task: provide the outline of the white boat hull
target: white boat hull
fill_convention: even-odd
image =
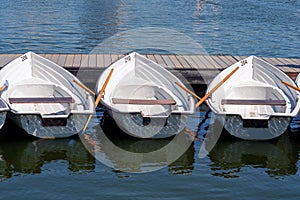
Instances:
[[[154,138],[156,139],[161,138],[165,138],[173,136],[179,133],[183,130],[186,125],[188,117],[187,115],[177,115],[173,114],[166,118],[143,118],[141,114],[120,113],[109,111],[109,115],[111,116],[122,131],[131,136],[141,138]]]
[[[284,117],[273,117],[268,120],[258,120],[260,121],[253,120],[245,122],[240,116],[226,116],[224,122],[224,127],[228,133],[232,135],[241,139],[248,140],[267,140],[278,137],[284,133],[287,129],[289,126],[291,119],[292,118]],[[246,126],[248,127],[245,127],[245,123],[251,123],[247,125]],[[219,118],[224,118],[221,116],[219,116]],[[259,127],[259,126],[263,126],[264,127]],[[222,121],[224,120],[220,120],[218,121]]]
[[[47,119],[46,123],[39,115],[23,115],[8,113],[8,117],[13,121],[28,134],[40,138],[47,139],[62,138],[69,137],[73,135],[81,132],[88,117],[87,115],[73,114],[67,118],[63,118],[59,119],[58,118],[52,119]]]
[[[0,114],[0,130],[2,128],[4,124],[6,119],[7,113],[6,111],[1,111]]]
[[[5,122],[7,114],[7,111],[9,111],[9,109],[7,105],[4,101],[5,100],[0,99],[0,129],[2,128]]]

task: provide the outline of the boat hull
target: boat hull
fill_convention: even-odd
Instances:
[[[78,133],[82,130],[87,119],[89,115],[76,114],[72,114],[67,118],[55,119],[50,122],[46,122],[38,115],[17,114],[9,113],[8,117],[16,123],[16,124],[30,135],[40,138],[50,139],[59,138],[63,138],[71,136]]]
[[[269,140],[278,137],[284,133],[287,129],[289,126],[291,119],[292,118],[286,117],[271,117],[270,119],[266,120],[255,120],[247,121],[243,120],[240,116],[232,115],[234,116],[225,116],[225,121],[223,116],[219,116],[216,118],[218,118],[220,122],[224,121],[224,127],[228,133],[238,138],[246,140]]]
[[[175,135],[179,133],[183,130],[186,125],[188,119],[188,115],[172,114],[165,118],[143,118],[141,114],[120,113],[109,110],[108,113],[114,120],[121,130],[131,136],[139,138],[152,138],[156,139],[163,138],[167,138]]]
[[[9,111],[9,109],[7,105],[4,101],[4,100],[0,98],[0,129],[2,128],[5,122],[7,114],[7,111]]]
[[[0,130],[2,128],[5,122],[7,113],[6,111],[0,111]]]

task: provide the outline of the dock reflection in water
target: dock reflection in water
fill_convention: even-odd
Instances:
[[[193,168],[194,158],[194,151],[193,138],[184,131],[174,137],[163,139],[138,139],[125,135],[112,121],[111,119],[100,118],[101,127],[98,120],[94,118],[92,124],[88,129],[85,135],[81,136],[82,141],[88,150],[95,156],[97,160],[110,167],[116,172],[143,173],[158,170],[164,167],[168,167],[169,172],[173,174],[187,174],[191,172]]]
[[[226,138],[222,137],[215,146],[210,153],[212,175],[216,176],[220,176],[226,178],[237,178],[242,171],[246,168],[260,168],[264,170],[269,176],[273,177],[291,175],[297,173],[298,150],[297,145],[291,135],[285,132],[285,134],[276,139],[269,141],[249,141],[237,140],[230,138]]]
[[[95,160],[93,156],[87,151],[81,142],[79,138],[59,139],[55,140],[35,139],[23,139],[18,140],[14,141],[1,141],[0,150],[0,182],[5,179],[10,178],[13,176],[21,174],[30,174],[43,173],[43,166],[56,160],[67,161],[68,165],[67,170],[63,172],[70,170],[71,172],[90,171],[94,170],[95,166]]]
[[[298,164],[297,166],[300,143],[299,129],[294,132],[288,132],[276,139],[269,141],[245,141],[230,137],[225,137],[226,133],[222,132],[220,137],[214,126],[218,127],[213,121],[213,115],[202,112],[198,114],[198,118],[194,116],[188,127],[194,131],[198,128],[198,137],[201,139],[194,141],[190,131],[187,129],[175,137],[164,139],[138,139],[126,136],[110,121],[105,121],[105,125],[99,125],[99,119],[94,116],[86,134],[75,137],[64,139],[49,140],[29,138],[18,138],[0,139],[0,182],[10,178],[28,174],[50,173],[48,174],[62,173],[60,174],[94,173],[97,167],[103,168],[103,164],[109,166],[111,170],[119,176],[123,176],[126,172],[140,173],[158,170],[163,168],[167,168],[167,172],[172,175],[183,174],[183,175],[200,176],[204,175],[202,170],[207,169],[204,173],[225,178],[235,178],[249,176],[245,172],[252,170],[255,175],[256,171],[262,171],[270,177],[279,177],[297,174],[298,168]],[[202,158],[199,153],[202,148],[208,152],[208,157]],[[9,133],[16,130],[10,126],[1,131]],[[217,137],[217,145],[213,145]],[[96,162],[97,158],[102,164]],[[98,176],[102,177],[103,173]],[[163,171],[157,173],[163,173]]]

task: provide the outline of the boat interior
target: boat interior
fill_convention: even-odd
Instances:
[[[225,112],[228,114],[236,114],[240,115],[244,119],[254,119],[252,118],[261,119],[268,119],[271,115],[291,112],[291,104],[289,100],[283,92],[279,89],[270,85],[243,85],[241,86],[233,87],[229,89],[227,93],[223,99],[221,99],[220,108],[221,112]]]
[[[116,105],[114,106],[119,112],[132,113],[141,113],[143,117],[168,117],[173,110],[177,108],[177,103],[169,92],[163,88],[155,85],[145,85],[130,84],[126,85],[122,85],[118,87],[114,91],[111,96],[111,103]]]
[[[11,90],[7,91],[10,93],[6,96],[9,96],[8,101],[11,108],[12,112],[16,112],[16,114],[40,114],[44,118],[56,116],[57,117],[61,116],[67,117],[69,114],[71,112],[74,100],[70,94],[60,86],[47,83],[37,83],[33,84],[29,82],[24,81],[14,85]]]

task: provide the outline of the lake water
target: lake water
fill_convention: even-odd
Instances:
[[[81,0],[74,1],[70,0],[58,1],[60,0],[42,1],[20,0],[14,1],[2,0],[0,7],[0,53],[24,53],[30,50],[39,53],[89,53],[100,44],[111,38],[110,43],[103,48],[99,48],[96,52],[117,52],[122,53],[134,50],[130,45],[138,43],[137,48],[146,47],[151,44],[146,53],[156,52],[152,45],[157,49],[169,46],[167,50],[179,53],[199,53],[199,47],[192,45],[184,38],[177,36],[181,34],[191,39],[195,43],[200,45],[209,54],[252,55],[278,57],[300,57],[300,30],[300,2],[296,0],[287,0],[283,1],[269,0],[262,1],[256,0],[176,0],[172,1],[164,0],[139,1],[135,0],[91,0],[87,1]],[[133,38],[131,36],[137,33],[137,28],[140,34]],[[157,41],[164,33],[166,36]],[[149,28],[144,31],[140,28]],[[161,43],[167,44],[160,47]]]
[[[5,125],[0,133],[0,199],[84,199],[214,199],[298,199],[300,194],[298,187],[300,180],[299,170],[300,140],[299,131],[300,119],[295,119],[287,132],[277,139],[261,142],[242,141],[228,136],[223,132],[217,143],[208,155],[202,154],[203,138],[207,136],[209,130],[215,126],[209,111],[202,110],[189,119],[188,129],[198,134],[198,140],[191,141],[187,131],[175,138],[163,140],[139,140],[105,136],[95,116],[86,136],[55,140],[45,140],[21,137],[25,133],[9,122]],[[248,55],[283,57],[299,57],[300,53],[300,2],[296,0],[277,1],[273,0],[260,1],[214,0],[178,0],[174,1],[158,0],[145,1],[129,0],[76,1],[68,0],[35,1],[23,0],[12,1],[2,0],[0,6],[0,53],[24,53],[30,50],[39,53],[85,53],[94,52],[107,53],[116,52],[123,53],[134,50],[150,53],[161,52]],[[107,132],[119,135],[112,124]],[[182,145],[187,149],[181,156]],[[149,156],[148,152],[155,152],[154,156]]]
[[[274,140],[261,142],[243,141],[230,137],[223,132],[217,143],[207,156],[198,156],[208,129],[213,126],[210,112],[203,111],[195,113],[187,127],[193,131],[198,132],[198,140],[192,141],[188,135],[182,133],[176,138],[160,140],[139,140],[126,137],[119,132],[109,124],[108,128],[100,128],[99,119],[94,116],[85,136],[53,140],[26,138],[23,131],[13,126],[10,121],[3,127],[2,134],[6,137],[0,141],[0,199],[22,199],[26,198],[35,199],[141,199],[235,199],[298,199],[299,195],[298,184],[300,180],[299,169],[299,156],[300,144],[299,129],[291,129],[280,137]],[[178,154],[183,147],[187,150],[182,154]],[[16,136],[9,138],[11,134]]]

